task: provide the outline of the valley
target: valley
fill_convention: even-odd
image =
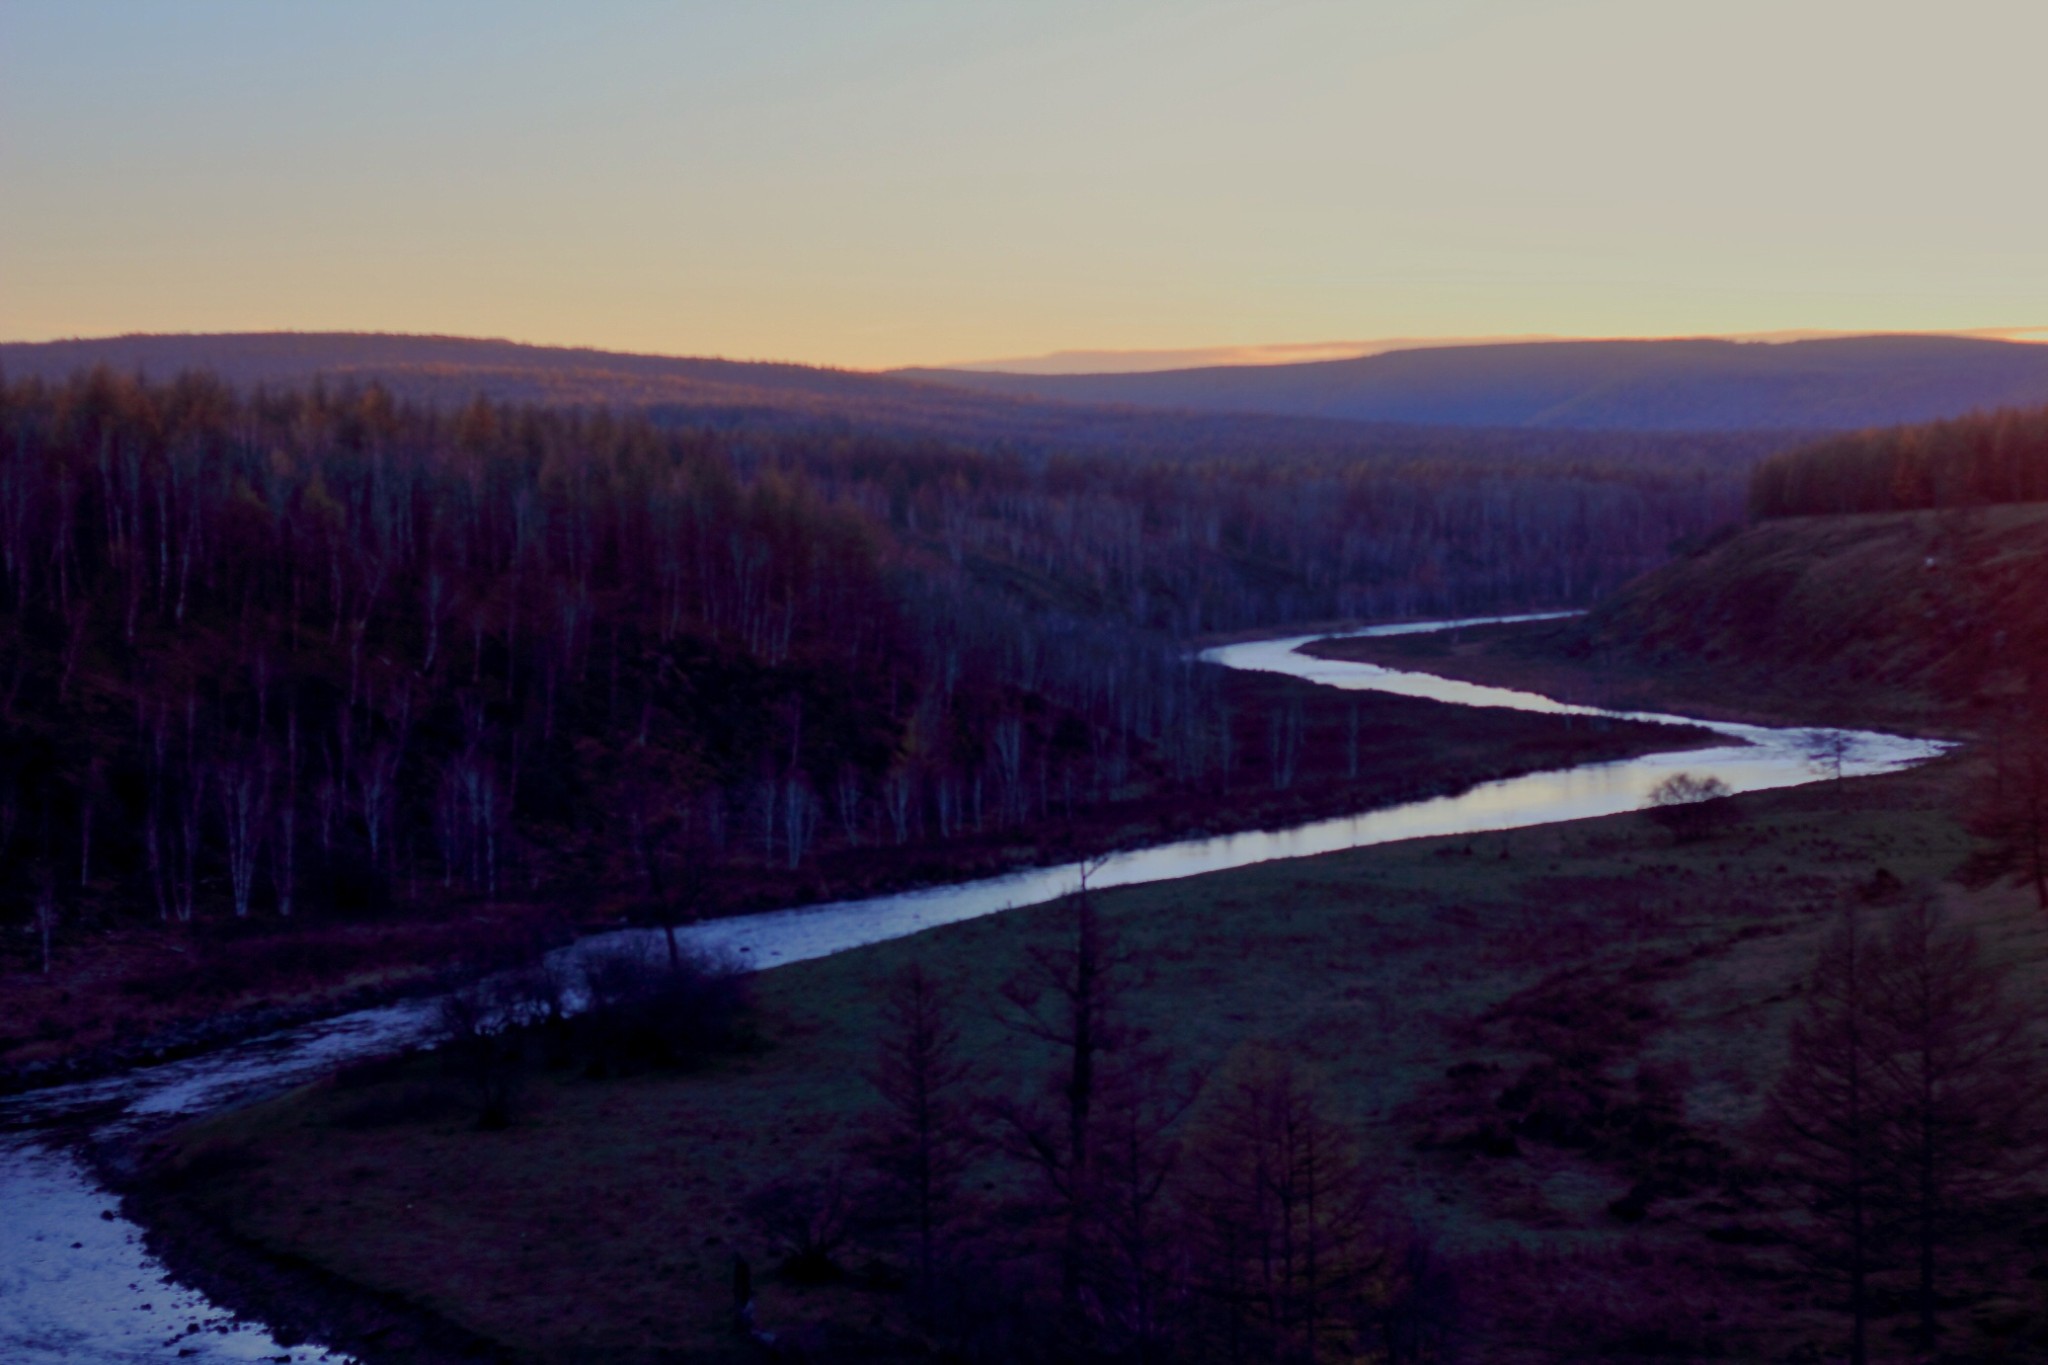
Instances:
[[[1242,624],[1294,604],[1440,600],[1442,529],[1323,564],[1303,541],[1262,559],[1256,517],[1224,539],[1159,514],[1173,486],[1246,510],[1240,471],[1035,467],[963,451],[788,445],[769,463],[743,446],[549,410],[392,408],[379,390],[252,407],[199,380],[156,391],[99,379],[12,390],[15,450],[50,452],[11,532],[16,638],[10,809],[45,811],[18,895],[28,915],[4,989],[16,1085],[105,1072],[98,1089],[28,1091],[18,1112],[94,1126],[93,1158],[176,1276],[291,1342],[307,1337],[369,1360],[744,1360],[774,1347],[826,1359],[1209,1357],[1233,1333],[1295,1313],[1219,1295],[1231,1162],[1282,1098],[1339,1155],[1347,1317],[1392,1359],[1798,1358],[1831,1349],[1841,1301],[1800,1240],[1805,1208],[1767,1129],[1814,962],[1848,915],[1886,926],[1932,904],[2029,1000],[2044,969],[2024,807],[2040,509],[2022,505],[1781,516],[1698,535],[1580,615],[1262,644]],[[2039,1191],[2011,1186],[1978,1236],[1944,1244],[1946,1339],[1968,1354],[2031,1349],[2048,1331],[2029,1290]],[[952,1098],[922,1257],[907,1240],[886,1073],[910,1009],[932,1010]],[[1538,607],[1587,561],[1545,559],[1568,499],[1539,490],[1503,539],[1473,484],[1411,467],[1391,483],[1475,514],[1466,583]],[[877,892],[914,905],[954,882],[1052,864],[1036,896],[1079,893],[878,943],[856,924]],[[1444,704],[1354,661],[1543,693],[1524,711]],[[1102,1147],[1084,1184],[1056,1119],[1058,1094],[1099,1098]],[[846,921],[851,948],[763,949],[810,905]],[[1908,1339],[1911,1297],[1887,1265],[1874,1328]],[[326,430],[262,460],[235,422]],[[178,1055],[163,1099],[117,1098]],[[1844,723],[1955,742],[1929,744],[1813,729]],[[1653,481],[1674,527],[1702,511]]]

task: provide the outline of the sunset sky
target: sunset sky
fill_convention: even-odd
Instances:
[[[0,0],[0,340],[138,331],[386,329],[869,367],[1080,351],[1165,350],[1400,337],[1753,333],[1780,329],[1955,330],[2048,323],[2048,178],[2040,173],[2048,3],[1981,0],[1356,0],[1352,3],[1113,0],[735,0],[724,4],[552,3]]]

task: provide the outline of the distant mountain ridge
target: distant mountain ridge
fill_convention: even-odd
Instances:
[[[1785,444],[1787,433],[1735,432],[1679,437],[1553,430],[1483,430],[1473,426],[1431,427],[1251,411],[1167,411],[1108,401],[995,392],[907,375],[838,370],[796,364],[634,354],[457,337],[364,333],[139,334],[41,343],[0,343],[0,378],[59,380],[96,366],[165,381],[186,370],[206,370],[239,389],[379,382],[403,400],[449,409],[480,396],[499,403],[602,407],[643,412],[660,425],[862,433],[1039,453],[1090,452],[1142,458],[1439,457],[1510,459],[1633,458],[1656,454],[1741,466]]]
[[[1007,411],[1032,400],[963,393],[878,374],[781,363],[638,354],[439,335],[280,332],[276,333],[144,334],[39,343],[0,343],[0,373],[56,380],[98,365],[163,381],[184,370],[205,369],[238,388],[375,381],[417,401],[440,402],[459,389],[459,402],[480,393],[494,401],[632,406],[686,403],[710,408],[832,411],[859,406],[935,408],[967,414]]]
[[[1631,431],[1842,430],[1939,419],[1976,411],[2048,402],[2048,345],[1949,336],[1877,335],[1764,344],[1714,339],[1534,342],[1440,347],[1299,364],[1215,367],[1134,374],[1032,375],[913,368],[890,372],[900,377],[1012,397],[1219,413],[1260,414],[1432,425]]]

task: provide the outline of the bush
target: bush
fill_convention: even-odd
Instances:
[[[585,953],[580,965],[586,1005],[579,1024],[597,1063],[693,1064],[712,1052],[734,1047],[743,1041],[751,1000],[746,973],[736,965],[697,951],[683,951],[673,959],[657,944],[636,939]]]
[[[478,1127],[494,1131],[511,1125],[523,1051],[523,1034],[527,1021],[496,980],[489,979],[452,989],[439,1002],[437,1021],[448,1068],[472,1090],[476,1102]]]
[[[746,1211],[774,1241],[782,1253],[780,1272],[789,1283],[814,1285],[836,1282],[845,1275],[835,1256],[848,1237],[852,1206],[837,1170],[828,1170],[824,1175],[776,1182],[758,1191],[747,1199]]]
[[[1687,843],[1702,839],[1724,827],[1738,817],[1730,798],[1733,792],[1726,782],[1715,776],[1698,777],[1681,771],[1668,777],[1651,791],[1648,804],[1650,817],[1671,833],[1676,842]]]

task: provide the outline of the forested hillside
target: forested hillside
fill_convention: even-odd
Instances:
[[[1751,476],[1750,511],[1758,524],[1721,544],[1678,558],[1604,603],[1576,630],[1583,646],[1669,667],[1706,667],[1730,677],[1749,669],[1761,692],[1855,695],[1859,707],[1906,716],[1917,706],[1981,709],[2025,697],[2048,676],[2047,509],[2048,497],[2048,408],[2001,410],[1937,423],[1870,430],[1801,446],[1763,461]]]
[[[1692,469],[1464,462],[1035,460],[885,438],[662,429],[641,418],[473,403],[457,413],[403,406],[379,388],[239,395],[203,375],[153,386],[100,372],[55,386],[25,380],[0,389],[0,842],[16,915],[91,889],[175,923],[209,910],[239,916],[628,880],[658,895],[696,861],[800,870],[820,849],[919,845],[1123,799],[1134,784],[1215,791],[1270,757],[1251,754],[1212,677],[1178,642],[1196,632],[1305,618],[1556,606],[1593,598],[1730,510],[1725,481]]]
[[[986,611],[852,505],[832,500],[798,472],[740,466],[715,438],[666,436],[641,423],[477,406],[453,418],[396,408],[382,392],[242,400],[200,377],[153,389],[101,375],[55,390],[19,385],[6,393],[0,485],[0,577],[5,580],[7,750],[0,809],[10,859],[35,868],[13,891],[115,868],[168,920],[190,920],[208,894],[287,915],[309,899],[371,907],[438,888],[485,892],[613,873],[688,841],[795,866],[830,825],[840,839],[897,838],[1017,810],[1025,788],[1100,791],[1137,749],[1186,751],[1207,719],[1195,676],[1156,641],[1105,632],[1082,649],[1049,650],[1023,617]]]
[[[1753,475],[1750,503],[1754,516],[1768,517],[1979,506],[2003,503],[2048,501],[2048,407],[2023,410],[2008,409],[1931,424],[1865,431],[1795,448],[1764,461]]]
[[[1579,620],[1507,632],[1459,657],[1437,642],[1357,642],[1338,653],[1544,690],[1625,708],[1677,697],[1688,714],[1761,714],[1809,722],[1857,715],[1869,723],[1972,731],[2013,722],[2014,707],[2038,706],[2048,661],[2048,408],[2005,410],[1938,423],[1871,430],[1799,446],[1762,462],[1753,473],[1749,501],[1752,524],[1704,539],[1607,597]]]

